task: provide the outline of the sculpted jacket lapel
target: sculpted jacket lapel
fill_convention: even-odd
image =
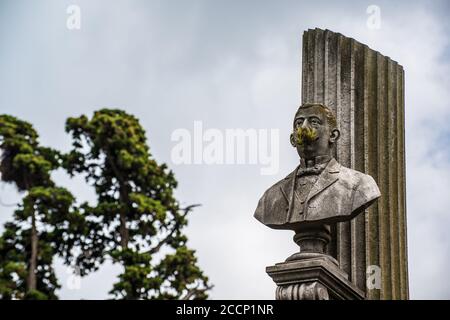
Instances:
[[[322,172],[313,186],[304,205],[305,205],[304,212],[305,214],[307,211],[307,206],[310,199],[318,194],[324,190],[338,180],[338,175],[340,167],[339,163],[333,158],[332,158],[328,164]],[[297,173],[300,167],[299,165],[294,171],[285,178],[286,182],[280,186],[281,191],[286,200],[288,204],[288,207],[286,215],[286,222],[290,221],[293,214],[295,197],[295,187],[297,180]]]
[[[300,167],[299,165],[294,171],[285,178],[286,182],[280,186],[281,191],[283,195],[286,199],[288,204],[288,208],[286,214],[286,222],[290,221],[290,219],[293,213],[293,208],[295,192],[294,194],[297,177],[297,173]]]
[[[328,164],[322,172],[316,182],[311,189],[307,198],[305,202],[305,207],[311,199],[312,198],[324,190],[332,184],[338,180],[338,175],[340,170],[340,166],[338,162],[337,162],[333,157]]]

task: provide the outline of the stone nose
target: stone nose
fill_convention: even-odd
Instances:
[[[304,119],[304,120],[301,127],[304,128],[310,128],[310,124],[308,120],[309,119]]]

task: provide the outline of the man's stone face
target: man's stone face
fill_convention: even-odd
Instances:
[[[296,147],[300,157],[304,158],[313,157],[328,154],[331,147],[330,140],[331,131],[325,114],[319,105],[306,108],[301,108],[297,113],[294,120],[294,131],[293,136]]]

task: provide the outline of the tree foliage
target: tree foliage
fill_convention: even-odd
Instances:
[[[97,205],[92,207],[84,203],[83,208],[86,219],[101,227],[91,228],[83,243],[84,250],[90,252],[90,264],[80,261],[83,273],[95,270],[105,257],[110,257],[113,261],[122,265],[124,270],[110,292],[115,298],[130,299],[205,299],[210,288],[208,279],[198,267],[195,252],[186,246],[187,239],[182,230],[187,224],[186,216],[194,207],[181,208],[173,193],[177,185],[174,175],[165,164],[158,164],[151,156],[146,140],[145,132],[135,117],[120,110],[103,109],[95,112],[90,120],[84,115],[77,118],[69,118],[66,123],[66,130],[73,137],[73,148],[65,158],[65,166],[70,174],[84,174],[88,183],[94,187],[97,195]]]
[[[37,133],[29,123],[7,115],[0,115],[0,149],[1,153],[0,166],[1,179],[5,182],[14,184],[18,190],[25,194],[22,202],[14,212],[13,221],[6,223],[4,232],[0,238],[0,299],[57,299],[56,291],[60,286],[58,282],[52,265],[54,256],[58,254],[69,260],[72,243],[69,238],[74,238],[73,226],[78,226],[83,219],[74,206],[75,199],[66,189],[56,186],[51,177],[51,172],[59,167],[62,162],[61,155],[56,151],[39,145]]]
[[[2,182],[14,184],[24,196],[14,213],[12,221],[6,223],[0,239],[0,299],[57,299],[57,291],[60,287],[53,266],[54,256],[61,256],[67,265],[76,266],[81,276],[98,269],[105,260],[109,259],[123,266],[123,271],[109,293],[115,298],[124,299],[206,299],[211,286],[208,279],[199,267],[195,252],[187,247],[187,239],[182,229],[187,225],[187,216],[195,206],[182,207],[173,195],[178,182],[165,164],[158,164],[151,155],[146,140],[145,132],[135,117],[119,110],[102,109],[96,112],[90,120],[85,116],[67,119],[66,130],[73,137],[72,150],[66,154],[40,146],[38,134],[29,123],[8,115],[0,115],[0,173]],[[67,189],[57,186],[51,178],[52,171],[62,167],[71,175],[81,174],[86,178],[86,182],[94,187],[97,197],[96,204],[83,203],[77,206],[76,200]]]

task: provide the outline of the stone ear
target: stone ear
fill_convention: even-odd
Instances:
[[[294,135],[292,132],[290,135],[290,142],[293,147],[296,147],[296,143],[295,140]]]
[[[334,143],[339,139],[340,135],[340,131],[338,129],[334,129],[331,131],[330,138],[330,143]]]

